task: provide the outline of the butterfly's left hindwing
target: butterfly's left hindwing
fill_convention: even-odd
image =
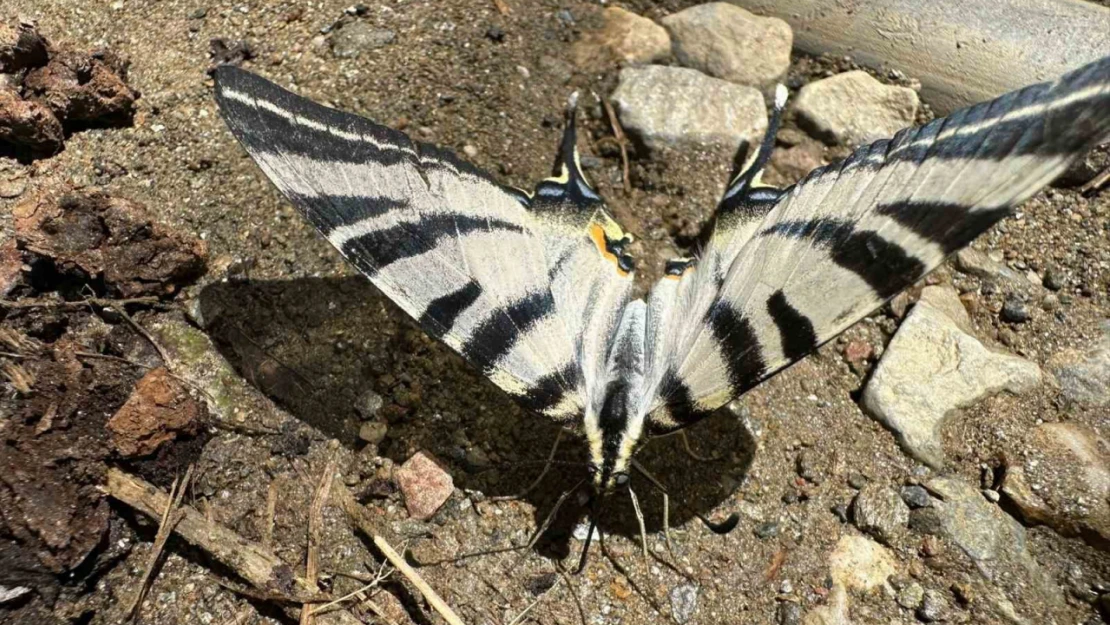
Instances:
[[[460,353],[525,407],[561,421],[579,416],[586,401],[586,380],[592,370],[604,365],[604,353],[596,344],[612,335],[633,280],[611,257],[604,245],[623,236],[580,176],[571,134],[569,152],[559,157],[575,168],[540,185],[534,197],[496,183],[488,175],[445,151],[412,141],[404,134],[361,118],[313,103],[245,71],[223,66],[216,72],[216,94],[220,109],[233,133],[273,183],[350,262],[427,331]]]
[[[1066,169],[1077,157],[1110,138],[1110,61],[1110,57],[1078,69],[1054,82],[1030,86],[857,150],[847,160],[811,172],[800,183],[783,191],[729,188],[722,203],[711,240],[698,261],[677,263],[651,292],[647,322],[648,368],[643,406],[651,432],[664,433],[689,425],[829,341],[940,264],[946,256],[967,245]]]

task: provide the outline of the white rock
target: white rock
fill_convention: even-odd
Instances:
[[[888,578],[897,573],[896,561],[888,549],[864,535],[846,534],[840,538],[830,558],[830,576],[834,584],[850,590],[869,591],[886,585]]]
[[[925,288],[920,300],[907,317],[888,346],[864,392],[863,405],[870,414],[892,430],[905,450],[915,458],[939,469],[945,460],[939,433],[945,417],[953,410],[971,405],[988,396],[1004,390],[1013,393],[1020,393],[1036,387],[1042,382],[1042,373],[1037,365],[1022,358],[993,351],[969,334],[970,321],[955,291],[949,287],[933,286]]]
[[[685,624],[690,620],[697,608],[698,590],[697,586],[690,584],[685,584],[676,587],[671,590],[670,595],[672,610],[672,615],[675,621],[680,624]]]
[[[713,78],[691,69],[659,66],[627,67],[620,72],[620,82],[612,97],[624,128],[650,149],[707,147],[721,150],[731,157],[744,141],[756,146],[767,128],[766,112],[761,94],[758,90]]]
[[[769,94],[775,83],[782,80],[789,67],[793,36],[790,26],[782,19],[757,16],[732,4],[718,2],[694,6],[660,20],[670,33],[673,53],[680,64],[718,78],[758,88]]]
[[[575,63],[581,67],[603,67],[613,62],[627,64],[646,64],[666,58],[671,53],[671,41],[666,29],[647,18],[618,7],[605,8],[603,13],[604,25],[600,30],[586,34],[574,48]]]
[[[862,70],[843,73],[808,84],[801,89],[794,101],[794,107],[800,124],[815,136],[827,142],[855,146],[891,136],[900,129],[910,126],[914,122],[919,104],[917,93],[910,88],[885,85]]]

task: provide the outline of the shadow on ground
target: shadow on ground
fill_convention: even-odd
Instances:
[[[447,464],[458,488],[479,490],[489,496],[520,493],[538,474],[560,428],[543,418],[525,412],[449,348],[427,337],[420,328],[365,279],[354,276],[270,281],[229,281],[207,286],[200,295],[200,321],[224,355],[246,379],[302,421],[356,449],[366,444],[357,438],[360,425],[375,395],[383,400],[373,419],[388,421],[388,434],[378,452],[400,464],[418,449],[428,450]],[[690,429],[688,436],[691,448],[713,460],[696,460],[686,453],[679,436],[652,440],[636,458],[671,491],[671,526],[677,526],[709,513],[725,500],[750,466],[755,444],[733,416],[722,412]],[[535,507],[538,525],[561,494],[587,476],[584,465],[555,465],[540,486],[524,498]],[[580,497],[571,496],[539,546],[541,552],[558,557],[566,556],[573,527],[587,515]],[[633,536],[639,530],[628,493],[616,492],[599,515],[604,532]],[[640,497],[648,532],[662,529],[662,497],[642,477],[634,475],[632,484]],[[584,445],[575,437],[565,435],[557,457],[564,462],[585,462]],[[710,516],[721,520],[732,510],[720,510]]]

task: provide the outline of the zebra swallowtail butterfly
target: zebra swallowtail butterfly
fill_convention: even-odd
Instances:
[[[645,300],[633,298],[634,261],[627,251],[632,238],[618,225],[580,170],[572,105],[552,175],[529,192],[509,187],[451,153],[360,117],[318,105],[243,70],[222,66],[215,74],[218,105],[231,131],[273,183],[341,254],[429,333],[449,345],[527,409],[582,432],[588,446],[593,485],[600,494],[627,482],[631,456],[643,439],[689,426],[843,332],[1006,216],[1093,146],[1110,139],[1110,61],[1108,57],[1047,83],[1033,85],[862,147],[840,162],[816,169],[795,185],[780,190],[760,184],[760,174],[769,158],[787,92],[779,86],[769,129],[749,167],[730,182],[716,212],[711,234],[696,257],[673,260]]]

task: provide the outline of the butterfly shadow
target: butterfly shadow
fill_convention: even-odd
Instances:
[[[377,446],[377,453],[399,464],[421,449],[434,455],[453,477],[456,487],[494,497],[513,495],[525,490],[539,474],[561,427],[523,409],[446,346],[426,336],[419,326],[361,276],[263,281],[231,280],[206,286],[200,294],[199,320],[220,351],[245,379],[301,421],[361,452],[368,444],[358,436],[365,423],[386,424],[386,435]],[[637,455],[637,460],[670,491],[670,528],[705,531],[695,516],[726,517],[731,511],[722,505],[746,473],[754,452],[754,443],[734,417],[720,413],[695,425],[686,435],[691,449],[710,460],[694,460],[678,435],[653,439]],[[560,495],[587,477],[585,446],[576,436],[563,436],[555,464],[536,488],[521,497],[535,508],[535,527],[544,521]],[[562,558],[574,550],[573,529],[588,519],[590,504],[572,492],[535,548],[542,554]],[[639,540],[639,526],[628,492],[623,488],[606,498],[598,513],[601,531]],[[631,484],[638,495],[648,533],[661,532],[663,525],[662,495],[643,477],[634,473]],[[365,501],[391,494],[389,485],[367,478],[361,493]],[[511,527],[501,536],[491,537],[491,547],[508,546]],[[275,450],[295,449],[297,445],[274,441]]]

